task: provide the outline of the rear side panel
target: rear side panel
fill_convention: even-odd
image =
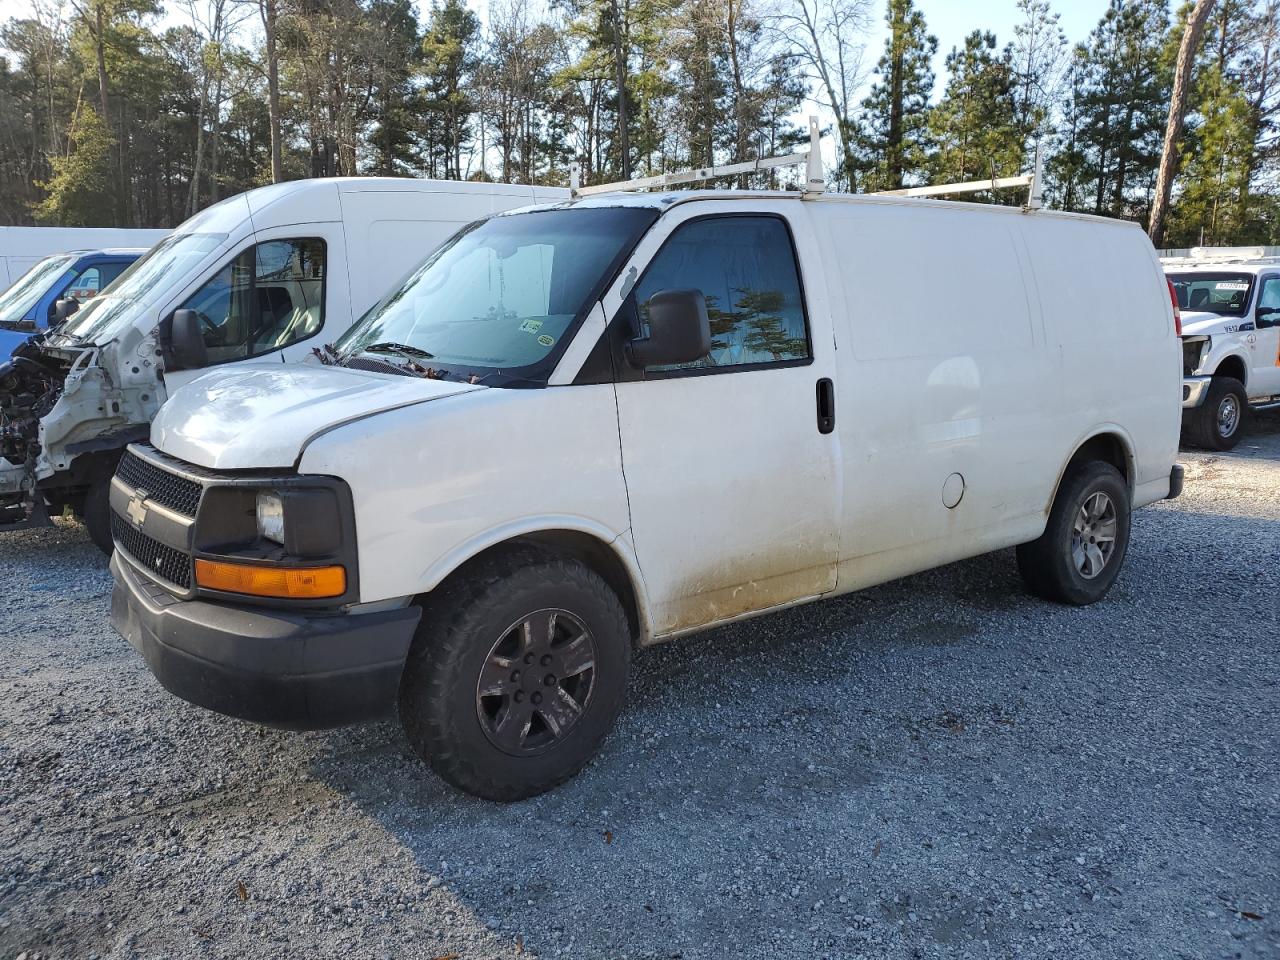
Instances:
[[[1037,535],[1042,524],[1040,492],[1058,468],[1061,446],[1045,436],[1044,423],[1052,414],[1054,398],[1043,389],[1054,361],[1044,341],[1037,301],[1024,272],[1016,215],[937,203],[836,203],[814,205],[813,215],[824,238],[825,274],[841,307],[836,324],[839,365],[838,415],[845,461],[845,488],[839,590],[851,589]]]
[[[1020,222],[1040,299],[1048,344],[1056,356],[1056,368],[1048,381],[1057,399],[1051,423],[1057,440],[1070,446],[1062,452],[1063,463],[1078,444],[1095,432],[1113,432],[1126,439],[1133,457],[1135,500],[1138,505],[1164,496],[1177,449],[1180,426],[1181,348],[1173,327],[1172,309],[1164,277],[1148,239],[1133,225],[1062,217],[1023,217]],[[1044,492],[1046,509],[1053,494],[1052,487]]]

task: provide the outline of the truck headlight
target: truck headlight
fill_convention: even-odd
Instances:
[[[282,546],[285,544],[285,532],[284,509],[282,498],[276,491],[262,491],[257,494],[256,505],[256,523],[259,536]]]

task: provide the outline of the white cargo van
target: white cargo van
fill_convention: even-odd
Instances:
[[[248,361],[289,363],[334,340],[426,255],[465,224],[496,212],[568,195],[563,189],[511,185],[383,178],[305,180],[260,188],[222,201],[182,224],[53,334],[25,343],[0,370],[0,530],[48,524],[48,516],[68,506],[85,521],[92,538],[108,553],[111,549],[107,502],[108,484],[126,444],[147,438],[152,418],[170,392],[215,366],[230,369]]]
[[[0,291],[6,288],[47,256],[81,250],[123,247],[150,247],[165,237],[170,231],[163,229],[126,228],[83,228],[16,226],[0,226]]]
[[[267,724],[304,728],[354,722],[396,707],[412,744],[449,783],[487,798],[514,799],[548,789],[583,767],[620,712],[633,648],[1011,546],[1032,592],[1068,604],[1091,604],[1112,588],[1126,555],[1132,509],[1179,493],[1179,347],[1168,289],[1152,247],[1136,225],[1089,217],[927,200],[774,193],[700,191],[588,198],[491,217],[445,245],[318,360],[290,367],[259,365],[210,374],[173,395],[155,422],[150,445],[132,445],[113,483],[113,623],[170,691],[198,705]]]

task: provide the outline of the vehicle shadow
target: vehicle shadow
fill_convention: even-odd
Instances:
[[[1105,603],[1079,610],[1042,603],[1024,593],[1008,550],[840,598],[774,614],[638,653],[625,712],[598,759],[574,780],[541,797],[505,806],[454,793],[421,765],[392,723],[336,732],[312,765],[314,775],[352,800],[410,852],[432,883],[442,884],[505,942],[547,955],[591,957],[835,955],[958,955],[980,943],[1014,944],[1034,927],[1073,922],[1139,950],[1148,914],[1165,912],[1167,942],[1192,932],[1170,917],[1188,892],[1174,864],[1198,861],[1241,872],[1234,839],[1185,829],[1179,812],[1153,806],[1130,749],[1140,742],[1153,763],[1184,765],[1186,743],[1166,738],[1163,727],[1204,722],[1222,734],[1219,695],[1192,687],[1203,658],[1169,656],[1162,624],[1176,623],[1181,636],[1214,636],[1221,606],[1197,601],[1197,586],[1151,589],[1168,578],[1168,548],[1177,541],[1256,542],[1258,520],[1165,511],[1142,511],[1125,573]],[[1106,832],[1112,872],[1141,869],[1166,901],[1097,902],[1068,855],[1100,843]],[[1274,630],[1274,605],[1254,580],[1226,589],[1203,583],[1221,602],[1241,604]],[[1000,906],[1018,889],[1037,890],[1035,922]],[[1217,551],[1206,550],[1185,575],[1206,582]],[[1177,851],[1160,868],[1144,861],[1147,841]],[[1119,646],[1116,623],[1129,625]],[[1118,823],[1129,833],[1110,840]]]

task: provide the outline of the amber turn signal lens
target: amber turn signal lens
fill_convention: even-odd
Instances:
[[[195,564],[196,582],[201,588],[256,596],[292,599],[317,599],[341,596],[346,590],[346,578],[344,566],[334,566],[307,568],[280,568],[196,559]]]

